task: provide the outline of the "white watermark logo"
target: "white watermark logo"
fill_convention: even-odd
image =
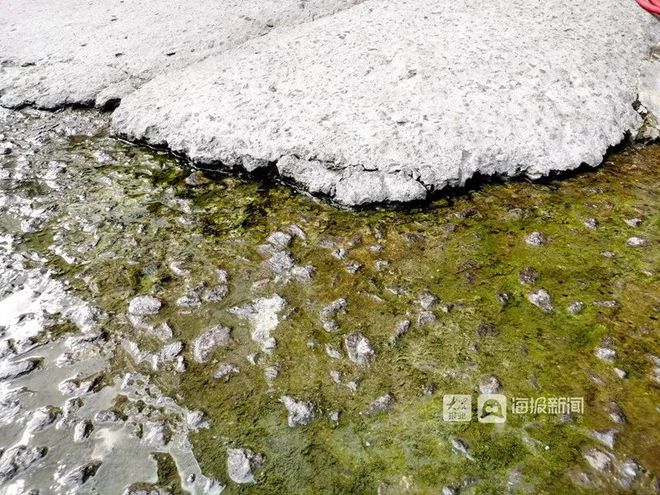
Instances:
[[[477,420],[481,423],[506,423],[508,410],[513,415],[561,415],[584,414],[584,397],[511,397],[510,402],[510,408],[506,396],[501,394],[480,394],[477,399]],[[443,398],[443,420],[447,422],[470,422],[472,418],[472,396],[467,394],[445,394]]]
[[[506,396],[499,394],[482,394],[478,396],[477,405],[477,410],[478,414],[477,418],[480,423],[505,423],[507,416],[507,401]]]
[[[471,421],[472,413],[472,399],[471,395],[466,395],[448,394],[443,396],[443,420],[449,422],[467,422]]]

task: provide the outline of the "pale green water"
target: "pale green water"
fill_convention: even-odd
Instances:
[[[211,174],[205,184],[193,187],[184,183],[191,170],[167,156],[116,142],[102,135],[41,147],[37,160],[63,160],[67,167],[57,179],[67,189],[52,192],[37,172],[10,187],[40,198],[54,210],[40,231],[21,235],[11,215],[4,215],[0,225],[21,237],[20,249],[39,251],[82,298],[93,301],[110,315],[104,330],[117,338],[125,334],[149,352],[162,345],[130,327],[124,314],[130,297],[150,293],[166,303],[158,318],[169,321],[176,337],[186,343],[187,372],[154,371],[119,352],[111,362],[113,375],[133,368],[151,374],[156,385],[190,409],[203,409],[212,426],[192,436],[194,451],[205,473],[227,483],[226,493],[440,493],[443,486],[463,487],[461,493],[623,493],[617,466],[632,458],[643,468],[631,486],[631,493],[653,493],[660,464],[659,395],[651,355],[658,355],[658,273],[660,146],[629,149],[612,156],[602,168],[548,183],[513,182],[487,185],[410,210],[345,211],[280,187]],[[569,419],[550,414],[509,415],[506,424],[452,423],[442,421],[443,393],[471,394],[475,409],[480,377],[496,374],[507,397],[584,397],[586,411]],[[278,348],[270,355],[261,354],[255,366],[246,357],[260,349],[250,338],[250,325],[227,310],[278,293],[289,305],[274,334]],[[313,265],[316,270],[310,281],[277,279],[258,248],[272,232],[287,230],[294,223],[307,237],[294,238],[289,248],[298,265]],[[245,445],[267,458],[254,485],[236,485],[226,476],[225,449]],[[232,327],[233,344],[204,365],[193,362],[189,343],[204,329],[217,323]],[[225,299],[185,310],[175,304],[189,286],[216,284],[216,268],[229,273],[229,293]],[[346,358],[342,338],[355,330],[367,336],[377,352],[370,368],[360,368]],[[317,419],[307,426],[288,427],[281,395],[310,400],[318,408]],[[326,332],[318,319],[321,309],[342,296],[348,308],[337,316],[338,331]],[[592,446],[612,454],[612,472],[599,473],[589,467],[582,454]],[[390,413],[363,416],[371,401],[387,392],[396,398]],[[418,324],[420,293],[435,294],[434,321]],[[554,311],[547,313],[527,301],[527,295],[542,287],[551,295]],[[615,449],[609,449],[589,436],[592,430],[618,429]],[[224,381],[212,377],[219,362],[235,364],[241,372]],[[176,469],[161,462],[161,483],[177,492]],[[594,354],[605,337],[618,356],[612,364]],[[411,320],[410,330],[393,345],[389,341],[399,321]],[[608,415],[615,400],[628,418],[626,424],[614,424]],[[527,246],[525,236],[537,230],[549,238],[545,246]],[[536,284],[521,285],[518,274],[528,266],[539,274]],[[569,473],[590,472],[591,485],[579,488]],[[452,448],[451,439],[457,437],[470,445],[467,456]],[[179,261],[191,274],[182,278],[171,271],[170,262]],[[47,246],[57,245],[76,260],[69,265]],[[573,316],[566,309],[576,299],[585,303],[584,312]],[[644,247],[628,247],[625,242],[633,235],[648,241]],[[269,383],[263,374],[266,366],[278,367],[278,375]],[[344,357],[338,360],[326,355],[325,344],[333,345]],[[326,416],[329,411],[341,412],[337,425]],[[598,301],[617,301],[615,308],[596,306]],[[329,374],[339,370],[343,384],[337,385]],[[352,261],[362,265],[354,274],[345,268]],[[633,217],[643,219],[636,228],[624,223]],[[344,384],[352,380],[360,382],[355,393]],[[342,247],[347,252],[341,260],[331,254]],[[479,336],[479,324],[495,330]],[[618,378],[613,367],[626,371],[626,379]],[[596,218],[596,229],[583,223]]]

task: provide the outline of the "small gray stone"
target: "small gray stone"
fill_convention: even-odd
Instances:
[[[89,437],[93,430],[93,425],[90,420],[85,419],[80,421],[74,426],[73,441],[78,443],[83,441]]]
[[[436,320],[436,315],[431,311],[421,311],[418,316],[417,321],[417,325],[422,326],[423,326]]]
[[[614,300],[606,300],[604,301],[594,301],[594,305],[601,307],[610,308],[617,308],[620,306],[618,302]]]
[[[145,444],[153,448],[161,450],[165,448],[169,440],[169,436],[165,424],[161,421],[149,421],[144,423],[143,428],[143,435],[142,439]]]
[[[14,379],[27,374],[35,370],[40,363],[41,359],[32,358],[14,362],[3,362],[0,366],[0,380]]]
[[[533,285],[537,283],[539,279],[539,275],[533,268],[529,267],[525,267],[519,274],[518,279],[520,284],[527,285]]]
[[[288,423],[289,427],[294,427],[298,425],[305,425],[309,423],[313,420],[315,415],[312,403],[308,401],[299,401],[290,396],[284,396],[280,398],[280,400],[286,408],[288,412]]]
[[[346,336],[344,340],[345,347],[349,358],[351,361],[361,366],[365,367],[369,365],[371,360],[375,354],[375,351],[371,345],[370,341],[362,334],[357,331]]]
[[[585,306],[584,302],[578,301],[574,301],[569,305],[567,309],[570,314],[575,315],[579,314],[580,313],[584,310]]]
[[[173,331],[171,327],[167,322],[163,322],[150,330],[150,333],[155,337],[164,342],[171,340],[173,336]]]
[[[204,363],[208,361],[217,347],[227,347],[231,342],[230,333],[230,329],[221,325],[217,325],[204,332],[193,341],[193,354],[196,361],[200,363]]]
[[[159,355],[161,360],[164,362],[169,362],[174,360],[178,356],[182,353],[184,347],[183,342],[179,341],[175,341],[167,345],[162,348]]]
[[[626,424],[628,421],[626,416],[624,412],[620,406],[616,401],[611,401],[609,404],[609,416],[612,421],[618,424]]]
[[[639,237],[634,236],[630,238],[626,241],[626,245],[629,247],[642,247],[648,245],[648,241],[645,239]]]
[[[596,229],[598,226],[598,221],[594,218],[589,218],[584,221],[584,225],[589,228],[592,229]]]
[[[209,423],[205,415],[202,411],[196,410],[198,411],[192,411],[186,414],[186,424],[194,431],[201,429],[208,428]]]
[[[149,295],[135,296],[129,303],[128,310],[129,314],[136,316],[156,315],[160,310],[162,305],[161,301],[154,297]]]
[[[264,460],[263,456],[252,451],[246,448],[229,448],[227,451],[227,473],[230,479],[235,482],[240,484],[251,483],[255,483],[254,472],[263,466]]]
[[[618,470],[620,476],[619,481],[620,485],[625,488],[629,489],[634,481],[638,478],[642,470],[639,464],[635,461],[631,459],[626,459],[620,466]]]
[[[533,304],[541,309],[546,312],[552,312],[554,308],[551,303],[551,298],[549,293],[544,289],[540,289],[535,291],[528,295],[528,300]]]
[[[5,482],[9,481],[35,463],[46,455],[47,451],[47,447],[31,447],[23,445],[19,445],[8,449],[3,453],[0,459],[0,481]]]
[[[87,481],[95,475],[101,465],[101,461],[92,461],[92,462],[76,467],[65,473],[57,480],[59,484],[71,488],[78,488],[85,484]]]
[[[591,432],[592,437],[597,440],[610,449],[614,449],[615,441],[618,434],[618,430],[614,429],[608,429],[606,430],[596,430]]]
[[[420,295],[419,302],[423,310],[429,310],[438,302],[438,298],[429,292],[425,291]]]
[[[625,379],[627,377],[628,373],[624,370],[617,367],[616,366],[613,370],[617,376],[621,379]]]
[[[479,390],[481,394],[498,394],[502,387],[501,383],[498,378],[494,375],[488,375],[483,377],[480,381],[479,386]]]
[[[397,324],[392,335],[391,335],[389,340],[391,344],[395,344],[398,340],[406,334],[410,328],[411,324],[410,320],[403,320]]]
[[[393,396],[389,394],[385,394],[372,401],[369,407],[365,413],[365,415],[372,415],[384,413],[390,411],[395,401]]]
[[[286,233],[278,231],[271,234],[267,239],[270,244],[276,248],[280,249],[284,249],[288,247],[292,240],[291,234]]]
[[[342,356],[340,352],[333,346],[329,344],[325,345],[326,354],[330,357],[334,359],[341,359]]]
[[[120,415],[116,411],[110,410],[102,410],[97,412],[94,416],[94,422],[97,424],[111,424],[118,423],[123,421]]]
[[[525,241],[528,245],[533,246],[542,246],[547,244],[547,238],[543,232],[535,231],[526,236]]]
[[[587,461],[590,466],[595,470],[602,473],[610,471],[612,467],[612,461],[611,457],[607,454],[598,449],[594,448],[590,448],[584,453],[584,457]]]
[[[26,430],[30,432],[37,432],[45,430],[58,420],[61,415],[61,409],[51,406],[46,406],[38,409],[33,412],[31,417],[26,426]]]
[[[612,362],[616,359],[617,355],[616,351],[614,349],[603,347],[598,347],[595,352],[595,354],[598,358],[608,362]]]
[[[217,302],[223,300],[227,295],[229,291],[227,285],[219,285],[214,287],[210,288],[204,292],[203,296],[203,300],[207,302]]]
[[[450,440],[453,449],[459,453],[464,455],[469,456],[469,448],[468,444],[464,441],[458,438],[455,437]]]
[[[231,364],[223,363],[219,365],[214,374],[214,378],[219,379],[228,377],[233,374],[239,374],[239,368]]]
[[[268,266],[276,273],[283,273],[292,270],[295,265],[293,257],[288,253],[284,251],[278,251],[269,258],[267,262]]]

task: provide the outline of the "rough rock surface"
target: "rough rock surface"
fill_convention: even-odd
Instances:
[[[111,0],[100,2],[78,2],[74,0],[55,0],[47,2],[16,0],[4,8],[0,21],[0,105],[16,107],[31,104],[45,108],[52,108],[68,104],[95,104],[101,107],[114,102],[157,75],[186,65],[240,44],[251,38],[264,35],[277,26],[305,22],[350,6],[360,0],[269,0],[265,1],[201,0],[195,2],[135,0]]]
[[[231,342],[231,330],[228,328],[221,325],[217,325],[207,330],[197,337],[193,343],[193,354],[196,361],[200,363],[205,363],[211,358],[216,348],[221,347],[227,347]]]
[[[288,423],[289,427],[294,427],[300,425],[305,425],[311,422],[315,416],[313,404],[310,401],[298,400],[290,396],[283,396],[279,399],[284,405],[288,412]]]
[[[276,294],[268,298],[259,298],[244,306],[232,308],[230,311],[239,316],[248,320],[252,323],[253,327],[251,336],[253,340],[259,344],[264,352],[269,353],[275,349],[276,345],[276,340],[271,334],[277,327],[279,323],[279,314],[286,306],[286,301],[278,295]]]
[[[548,0],[531,8],[526,0],[480,2],[429,0],[414,2],[399,0],[369,0],[354,7],[310,23],[275,31],[204,61],[156,78],[125,99],[114,115],[114,127],[121,136],[168,147],[196,162],[252,171],[273,164],[281,176],[309,190],[348,205],[424,199],[431,190],[463,183],[475,174],[538,177],[551,171],[601,163],[605,151],[642,123],[632,104],[637,100],[640,67],[649,50],[659,23],[634,3],[606,0],[585,7],[579,2]]]
[[[258,469],[262,466],[264,461],[263,456],[257,454],[251,450],[246,448],[229,448],[227,451],[227,473],[231,480],[240,484],[255,482],[254,475],[254,471]]]

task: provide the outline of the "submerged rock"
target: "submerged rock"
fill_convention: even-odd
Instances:
[[[78,488],[85,484],[87,481],[95,475],[101,465],[101,461],[92,461],[92,462],[76,467],[67,472],[64,473],[56,478],[59,484],[70,488]]]
[[[32,358],[19,361],[11,362],[3,361],[0,365],[0,380],[14,379],[27,374],[35,370],[40,365],[40,360]]]
[[[263,456],[252,451],[246,448],[229,448],[227,451],[227,473],[230,479],[235,482],[240,484],[251,483],[255,483],[254,475],[255,471],[262,467],[264,462]]]
[[[94,416],[94,422],[97,424],[111,424],[118,423],[124,421],[120,414],[115,411],[111,410],[102,410],[97,412]]]
[[[276,348],[276,340],[271,334],[275,330],[279,323],[279,314],[287,305],[286,301],[276,294],[268,298],[259,298],[244,306],[232,308],[231,311],[235,314],[250,321],[253,327],[251,336],[253,340],[259,344],[263,352],[270,353]]]
[[[575,315],[579,314],[580,313],[584,310],[585,306],[584,302],[579,301],[575,301],[570,304],[567,309],[570,314]]]
[[[629,247],[642,247],[647,245],[648,241],[645,239],[638,237],[633,236],[635,237],[631,237],[626,241],[626,245]]]
[[[584,457],[590,466],[595,470],[599,472],[606,472],[611,470],[612,466],[612,460],[610,456],[602,451],[598,449],[594,448],[590,448],[584,453]]]
[[[156,314],[161,310],[162,302],[153,296],[145,295],[133,297],[129,303],[128,310],[129,314],[136,316],[143,316]]]
[[[612,362],[616,359],[617,355],[616,351],[614,349],[603,347],[598,347],[595,352],[595,355],[600,359],[605,361]]]
[[[165,448],[169,440],[169,433],[165,425],[162,421],[146,421],[143,426],[143,442],[153,448],[161,450]]]
[[[19,474],[27,469],[46,455],[48,450],[46,447],[31,447],[22,445],[7,449],[0,458],[0,481],[5,482],[9,481]]]
[[[393,396],[389,394],[386,394],[381,396],[376,399],[370,404],[368,409],[363,413],[366,415],[372,415],[384,413],[390,411],[395,401]]]
[[[489,375],[482,378],[479,383],[479,390],[481,394],[498,394],[502,387],[500,380],[494,375]]]
[[[369,365],[371,360],[375,354],[375,351],[370,342],[364,335],[358,332],[355,332],[345,336],[344,343],[349,359],[360,366],[365,367]]]
[[[614,429],[608,429],[606,430],[596,430],[591,432],[592,437],[597,440],[610,449],[614,449],[615,441],[618,434],[618,430]]]
[[[88,438],[92,432],[94,427],[90,420],[85,419],[80,421],[74,426],[73,441],[77,443],[81,442]]]
[[[544,289],[540,289],[533,292],[528,295],[528,300],[533,304],[541,309],[546,312],[552,312],[554,308],[552,304],[550,294]]]
[[[214,378],[219,379],[228,377],[233,374],[239,374],[239,368],[231,364],[223,363],[218,366],[214,374]]]
[[[311,422],[315,416],[314,408],[311,402],[297,400],[290,396],[284,396],[279,399],[284,405],[288,412],[288,423],[289,427],[292,427],[300,425],[305,425]]]
[[[525,241],[528,245],[535,246],[542,246],[547,244],[547,239],[546,235],[539,231],[535,231],[526,236]]]
[[[60,418],[61,414],[61,409],[51,406],[45,406],[34,411],[26,427],[26,430],[32,433],[42,431],[48,428]]]
[[[533,268],[529,267],[525,267],[520,273],[518,279],[521,284],[526,285],[533,285],[537,283],[539,279],[538,273]]]
[[[193,355],[196,361],[200,363],[205,363],[210,359],[216,349],[220,347],[227,347],[231,344],[230,329],[221,325],[217,325],[205,331],[194,340],[193,345]]]

